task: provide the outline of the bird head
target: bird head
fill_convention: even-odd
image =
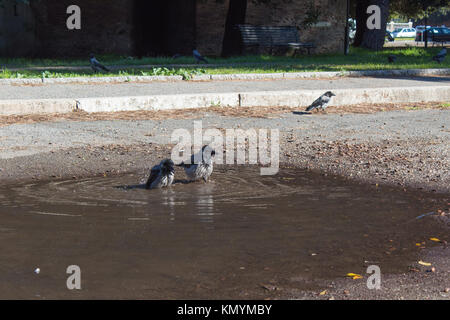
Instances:
[[[91,60],[92,59],[95,58],[95,55],[92,53],[91,52],[89,56]]]
[[[162,160],[160,164],[161,166],[161,170],[163,173],[167,173],[174,172],[174,162],[170,159],[164,159],[166,160]]]
[[[202,148],[202,151],[203,159],[212,159],[215,157],[215,153],[216,154],[214,149],[208,145],[204,145]]]
[[[335,94],[330,91],[328,91],[324,94],[329,97],[335,96]]]

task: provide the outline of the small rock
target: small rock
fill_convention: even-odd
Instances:
[[[40,268],[37,268],[33,271],[37,274],[41,273],[40,272]]]

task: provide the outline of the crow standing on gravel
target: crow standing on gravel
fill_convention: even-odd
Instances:
[[[92,68],[94,72],[100,72],[101,70],[108,71],[110,70],[103,65],[95,58],[94,54],[91,54],[90,57],[90,62],[91,68]]]
[[[173,161],[169,159],[166,159],[161,161],[159,165],[155,165],[151,170],[150,176],[147,181],[146,185],[146,189],[150,189],[166,187],[171,185],[174,179],[174,165]]]
[[[193,51],[193,56],[197,62],[201,62],[208,63],[208,62],[195,48]]]
[[[319,109],[319,108],[323,111],[325,110],[331,100],[332,97],[336,95],[330,91],[328,91],[322,95],[317,99],[308,107],[306,109],[307,112],[311,111],[315,109]]]
[[[205,145],[199,153],[191,156],[190,164],[186,164],[183,162],[178,165],[184,168],[186,174],[190,180],[196,180],[203,179],[206,183],[213,171],[213,163],[215,155],[215,150],[210,147]]]
[[[447,49],[445,48],[443,48],[437,55],[432,58],[432,60],[438,62],[439,64],[443,62],[447,54]]]

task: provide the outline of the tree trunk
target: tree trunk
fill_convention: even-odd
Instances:
[[[366,10],[369,5],[369,1],[367,0],[358,0],[360,1],[356,1],[356,8],[355,12],[356,22],[356,31],[353,46],[357,47],[361,46],[363,39],[364,32],[367,30],[366,23],[368,15],[367,16]]]
[[[245,24],[245,19],[247,7],[247,0],[230,0],[229,7],[226,20],[224,36],[222,48],[222,56],[225,57],[240,54],[242,50],[239,30],[234,27],[238,24]]]
[[[389,0],[371,0],[369,5],[376,5],[380,7],[381,11],[381,29],[367,29],[367,26],[365,26],[366,29],[364,33],[362,42],[361,46],[366,48],[376,50],[380,50],[383,48],[385,40],[387,21],[389,14]]]
[[[357,1],[356,12],[356,19],[357,27],[354,44],[353,45],[357,47],[359,46],[375,50],[380,50],[384,45],[386,32],[387,20],[389,13],[389,0],[361,0]],[[371,29],[373,30],[367,28],[367,19],[370,17],[367,13],[367,8],[371,5],[377,5],[381,10],[381,29]]]

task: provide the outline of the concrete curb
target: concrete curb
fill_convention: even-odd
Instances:
[[[76,104],[78,109],[88,112],[103,112],[122,111],[145,110],[163,110],[178,109],[199,108],[215,106],[226,106],[235,107],[239,106],[239,93],[222,93],[218,94],[210,93],[204,94],[190,94],[168,95],[145,96],[125,97],[101,98],[89,98],[77,99]]]
[[[13,115],[35,114],[50,113],[65,113],[70,112],[76,109],[76,102],[72,99],[33,99],[29,100],[0,100],[0,115],[6,116]]]
[[[303,72],[281,73],[262,73],[240,74],[195,75],[189,80],[194,81],[219,81],[242,80],[261,80],[300,79],[307,79],[347,77],[394,76],[435,76],[450,75],[450,68],[443,68],[441,69],[415,69],[393,70],[379,70],[357,71],[321,72]],[[19,79],[0,79],[0,85],[31,85],[54,84],[69,84],[74,83],[89,84],[112,83],[141,82],[149,82],[184,81],[182,76],[118,76],[116,77],[83,77],[61,78],[41,78]]]
[[[66,113],[77,109],[89,112],[107,112],[141,110],[161,110],[197,108],[203,108],[215,106],[232,107],[277,106],[306,107],[327,89],[317,90],[273,91],[222,93],[183,94],[144,96],[114,97],[98,97],[74,99],[47,99],[25,100],[0,100],[0,115],[15,115],[49,113]],[[338,89],[332,90],[336,95],[332,101],[331,106],[384,103],[433,102],[450,101],[450,86],[425,86],[419,87],[370,88],[350,89]]]

